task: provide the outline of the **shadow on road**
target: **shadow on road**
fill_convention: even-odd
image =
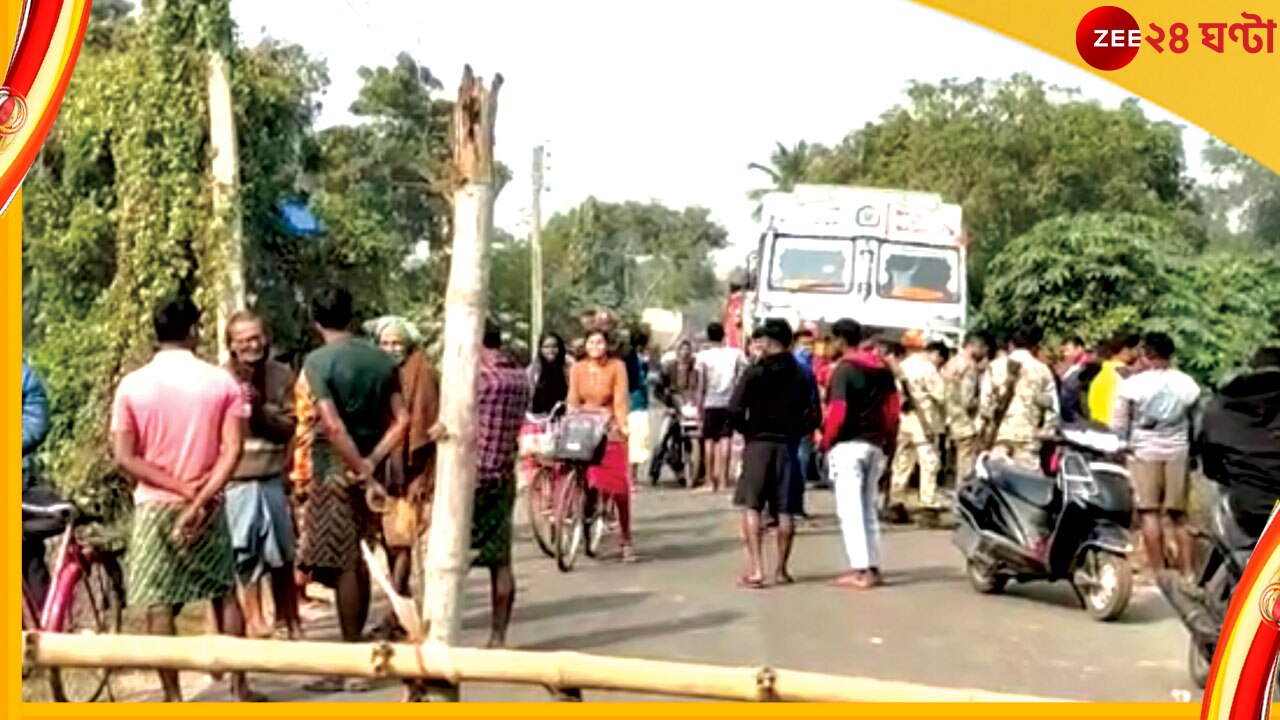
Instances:
[[[516,649],[531,650],[584,650],[605,647],[635,639],[692,631],[711,629],[728,624],[742,617],[742,612],[722,610],[657,622],[616,628],[607,628],[571,635],[566,635],[527,645],[521,645]]]
[[[711,540],[680,543],[671,543],[663,545],[649,546],[637,544],[637,552],[646,560],[686,560],[712,556],[741,547],[741,541],[735,538],[719,538]],[[643,537],[642,532],[636,535]]]
[[[619,610],[642,602],[653,594],[645,591],[626,592],[575,596],[548,602],[522,605],[517,601],[513,614],[513,623],[519,623],[539,621],[586,613],[605,612]],[[463,629],[480,629],[487,628],[491,619],[487,601],[480,607],[482,611],[468,615],[463,621]]]
[[[1052,582],[1044,582],[1010,585],[1006,592],[1008,596],[1048,605],[1084,612],[1074,592],[1066,581]],[[1134,593],[1126,612],[1114,622],[1121,625],[1136,625],[1157,622],[1170,617],[1174,614],[1162,598],[1144,593],[1140,588],[1135,586]]]

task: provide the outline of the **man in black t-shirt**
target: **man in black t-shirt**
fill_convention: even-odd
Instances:
[[[744,436],[743,471],[735,492],[735,502],[743,511],[743,531],[750,567],[740,581],[743,587],[758,588],[764,586],[761,545],[763,532],[762,513],[767,509],[777,518],[778,560],[774,581],[782,585],[792,582],[787,566],[794,534],[794,516],[803,510],[804,478],[794,471],[792,449],[800,438],[816,429],[819,419],[816,395],[812,393],[808,380],[790,350],[792,331],[787,321],[770,319],[762,327],[761,358],[743,373],[730,402],[728,410],[732,427]]]
[[[822,449],[827,452],[829,472],[834,485],[837,513],[851,571],[834,581],[837,586],[864,589],[880,584],[879,533],[876,498],[879,481],[896,440],[900,407],[894,375],[873,342],[863,344],[860,324],[850,319],[841,319],[831,328],[840,357],[829,379],[829,405],[822,432]]]

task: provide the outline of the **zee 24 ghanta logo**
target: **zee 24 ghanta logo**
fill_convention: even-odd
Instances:
[[[1096,69],[1106,71],[1118,70],[1128,65],[1137,55],[1145,42],[1158,54],[1171,53],[1179,56],[1188,52],[1197,43],[1210,51],[1220,54],[1232,51],[1254,54],[1274,52],[1274,35],[1277,25],[1274,19],[1263,19],[1259,14],[1240,12],[1241,21],[1233,22],[1221,21],[1193,23],[1175,22],[1166,24],[1148,23],[1145,33],[1134,16],[1122,8],[1114,6],[1102,6],[1089,11],[1081,20],[1076,29],[1076,46],[1083,60]],[[1199,37],[1193,37],[1193,26],[1199,33]]]

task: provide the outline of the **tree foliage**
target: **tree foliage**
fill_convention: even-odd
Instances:
[[[144,355],[151,342],[149,314],[162,299],[186,292],[209,315],[218,295],[225,242],[213,234],[206,169],[209,161],[206,76],[208,52],[231,53],[235,45],[227,0],[151,3],[140,19],[124,19],[120,13],[99,14],[101,26],[89,36],[55,129],[28,184],[24,266],[33,288],[25,299],[32,332],[25,342],[49,387],[54,405],[52,470],[55,478],[83,491],[80,499],[100,510],[119,508],[126,498],[106,454],[108,405],[117,379]]]
[[[1235,148],[1213,138],[1204,151],[1204,160],[1217,176],[1218,184],[1205,189],[1206,208],[1220,227],[1230,228],[1233,220],[1239,220],[1239,234],[1247,246],[1252,245],[1275,249],[1280,248],[1280,176]]]
[[[571,333],[581,312],[596,306],[608,307],[632,318],[648,307],[680,308],[718,293],[718,285],[708,254],[727,245],[727,232],[709,219],[709,211],[703,208],[672,209],[656,203],[609,203],[590,198],[571,211],[551,217],[542,234],[546,272],[546,328]]]
[[[996,331],[1009,330],[1023,324],[1039,325],[1053,338],[1077,333],[1090,342],[1103,341],[1122,329],[1167,331],[1177,341],[1181,366],[1208,383],[1244,362],[1254,350],[1280,332],[1280,255],[1268,254],[1246,258],[1236,253],[1214,250],[1202,255],[1196,238],[1169,221],[1131,214],[1090,213],[1046,220],[1012,242],[993,260],[979,322]]]
[[[988,263],[1009,242],[1042,221],[1065,214],[1096,211],[1133,213],[1157,216],[1194,211],[1192,188],[1183,173],[1181,132],[1175,125],[1148,120],[1134,99],[1112,109],[1079,99],[1076,92],[1050,87],[1023,74],[1001,81],[912,83],[907,91],[908,101],[846,136],[843,141],[831,148],[809,146],[801,148],[807,160],[801,182],[843,184],[934,192],[964,208],[966,228],[975,243],[970,252],[970,284],[976,298],[981,296]]]

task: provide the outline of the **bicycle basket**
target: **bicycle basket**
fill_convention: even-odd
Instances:
[[[524,424],[519,437],[519,452],[522,457],[531,457],[544,458],[553,456],[556,439],[556,435],[553,424],[540,422],[536,423],[531,422]]]
[[[559,424],[556,430],[552,458],[558,461],[597,465],[603,458],[607,440],[607,430],[610,416],[607,412],[577,411],[566,416]]]

